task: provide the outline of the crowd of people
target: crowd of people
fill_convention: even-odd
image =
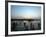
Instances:
[[[19,25],[18,22],[13,22],[11,25],[11,31],[21,31],[32,30],[37,30],[41,29],[41,25],[38,21],[38,23],[35,22],[35,23],[30,22],[32,23],[28,23],[28,26],[26,22],[23,22],[23,25],[22,22],[19,22]]]

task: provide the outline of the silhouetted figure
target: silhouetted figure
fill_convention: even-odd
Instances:
[[[42,24],[38,23],[38,29],[41,29],[41,25]]]
[[[11,31],[13,31],[13,24],[11,22]]]
[[[11,26],[11,30],[14,31],[15,29],[15,21]]]
[[[13,24],[13,31],[15,31],[15,21]]]
[[[25,22],[24,25],[24,29],[25,31],[26,24]]]
[[[30,25],[30,30],[32,30],[32,22]]]
[[[12,26],[12,31],[15,31],[16,29],[17,23],[14,22],[12,25],[13,27]]]
[[[25,22],[24,24],[24,30],[28,30],[28,25],[27,27]]]

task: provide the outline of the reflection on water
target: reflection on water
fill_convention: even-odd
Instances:
[[[41,22],[39,21],[11,21],[11,31],[24,31],[35,30],[40,30],[41,28]]]

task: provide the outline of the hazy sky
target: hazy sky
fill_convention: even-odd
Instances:
[[[13,18],[22,16],[21,17],[29,18],[36,17],[40,17],[41,15],[41,7],[39,6],[23,6],[15,5],[11,5],[11,17]]]

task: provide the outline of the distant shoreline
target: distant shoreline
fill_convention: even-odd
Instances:
[[[11,19],[11,21],[40,21],[42,19]]]

